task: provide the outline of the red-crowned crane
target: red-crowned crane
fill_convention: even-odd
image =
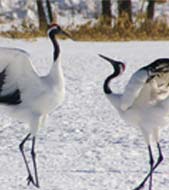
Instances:
[[[54,35],[63,34],[70,37],[67,33],[63,31],[59,25],[55,24],[51,24],[48,31],[48,35],[53,45],[54,50],[53,57],[53,62],[50,72],[45,76],[39,76],[36,72],[31,62],[29,54],[23,50],[19,49],[9,48],[0,47],[0,104],[7,106],[9,108],[11,116],[16,118],[21,121],[26,122],[30,127],[30,131],[28,135],[24,138],[19,147],[23,157],[26,167],[28,174],[28,186],[31,182],[35,187],[39,187],[39,182],[38,177],[37,166],[35,156],[35,146],[36,134],[39,127],[43,124],[47,114],[53,110],[59,105],[63,102],[65,93],[64,79],[61,62],[60,61],[60,48],[58,43]],[[34,178],[31,172],[24,150],[24,145],[31,136],[32,142],[31,155],[33,163],[34,173]]]
[[[122,62],[114,60],[102,55],[98,55],[109,62],[113,66],[114,70],[113,74],[107,77],[104,83],[103,89],[106,96],[114,107],[117,109],[121,118],[135,126],[139,127],[145,139],[148,149],[150,161],[150,170],[144,179],[137,188],[133,190],[139,190],[144,187],[147,180],[150,179],[149,190],[152,190],[152,176],[154,171],[162,161],[163,157],[159,141],[159,129],[167,123],[167,116],[169,116],[169,59],[165,58],[155,60],[155,61],[148,65],[141,68],[133,74],[125,88],[124,92],[121,94],[114,93],[111,89],[110,84],[111,81],[125,71],[125,64]],[[154,160],[151,147],[151,137],[153,138],[157,145],[159,155],[158,159],[156,163],[154,163]]]

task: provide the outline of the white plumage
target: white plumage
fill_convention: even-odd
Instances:
[[[20,92],[20,100],[21,102],[14,106],[9,106],[7,101],[4,105],[7,105],[11,111],[11,115],[25,122],[31,123],[35,120],[39,121],[39,119],[47,114],[60,104],[61,104],[64,98],[64,90],[65,92],[64,83],[64,79],[60,61],[59,62],[59,58],[54,62],[50,72],[45,76],[39,76],[32,65],[31,60],[28,53],[27,53],[22,50],[18,49],[0,48],[0,63],[0,74],[5,70],[4,76],[4,83],[1,90],[0,96],[5,96],[12,93],[18,89]],[[35,127],[31,127],[31,134],[35,136],[38,126],[33,126]],[[5,58],[6,54],[8,56]]]
[[[58,44],[55,38],[55,35],[60,33],[68,36],[56,23],[50,26],[48,34],[52,42],[54,49],[53,59],[53,63],[50,72],[45,76],[39,76],[33,66],[30,58],[29,54],[24,51],[20,49],[8,48],[0,48],[0,104],[7,107],[11,116],[16,118],[27,123],[30,127],[30,132],[25,138],[20,145],[20,149],[25,163],[28,174],[28,184],[32,183],[34,186],[39,187],[39,184],[34,150],[35,146],[35,139],[38,128],[43,124],[47,114],[53,110],[57,106],[61,104],[64,98],[65,91],[64,82],[64,78],[60,61],[60,49]],[[32,150],[31,150],[33,165],[34,167],[35,179],[32,175],[24,151],[24,145],[27,140],[32,136]]]
[[[151,135],[157,143],[159,141],[158,134],[159,136],[158,130],[167,123],[167,118],[169,111],[168,105],[169,101],[168,97],[169,95],[169,72],[158,71],[156,74],[154,70],[153,73],[148,73],[150,67],[147,66],[146,68],[140,68],[137,72],[133,74],[127,85],[121,98],[121,104],[120,115],[125,118],[126,121],[129,121],[135,125],[142,128],[141,129],[148,145],[149,144]],[[167,64],[169,70],[169,60],[164,60]],[[162,65],[164,62],[159,63]]]
[[[142,188],[147,180],[150,178],[149,190],[153,189],[152,188],[152,176],[153,172],[157,167],[163,159],[163,157],[160,146],[159,141],[159,132],[160,128],[167,124],[169,120],[169,59],[159,59],[148,65],[140,69],[133,74],[126,86],[123,94],[117,94],[113,92],[110,87],[110,81],[124,71],[125,67],[124,63],[113,60],[102,55],[99,55],[104,59],[110,62],[114,68],[114,73],[106,78],[104,85],[104,91],[107,97],[113,105],[118,111],[120,116],[127,122],[131,123],[131,124],[140,128],[143,135],[147,144],[150,158],[150,171],[139,186],[134,190],[138,190]],[[151,136],[156,143],[159,153],[158,162],[154,164],[154,161],[151,148]]]

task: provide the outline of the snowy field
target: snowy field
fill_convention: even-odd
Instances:
[[[107,75],[112,72],[112,67],[96,55],[101,53],[116,59],[122,60],[126,62],[126,72],[112,83],[112,88],[117,92],[122,92],[132,73],[141,66],[148,64],[157,58],[162,57],[169,57],[169,42],[113,42],[109,43],[97,42],[74,42],[70,40],[60,41],[62,53],[62,62],[66,80],[66,98],[63,105],[50,114],[44,127],[39,130],[37,141],[37,155],[39,175],[41,190],[131,190],[136,187],[149,168],[147,149],[140,131],[126,124],[122,121],[114,108],[109,104],[104,95],[102,89],[103,82]],[[24,136],[28,133],[28,129],[24,124],[12,120],[5,115],[1,109],[0,124],[0,190],[34,190],[37,188],[26,185],[26,180],[27,174],[25,168],[18,146]],[[30,53],[34,64],[40,74],[42,75],[48,72],[52,59],[52,48],[49,40],[44,38],[33,41],[15,40],[0,38],[1,46],[14,47],[22,48]],[[154,186],[153,190],[168,190],[169,184],[169,146],[168,129],[167,127],[162,130],[161,139],[161,143],[165,159],[154,175]],[[154,154],[158,153],[155,148]],[[146,185],[144,190],[149,189]],[[29,153],[29,148],[27,147],[27,153]]]

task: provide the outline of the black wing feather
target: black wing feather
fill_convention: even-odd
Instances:
[[[21,99],[21,93],[19,89],[16,89],[15,91],[5,95],[2,95],[3,87],[3,86],[5,83],[6,72],[6,68],[1,72],[0,73],[0,103],[10,105],[16,105],[21,103],[22,102]]]
[[[0,103],[10,105],[17,105],[21,103],[22,102],[21,99],[21,94],[19,89],[16,89],[15,91],[9,94],[2,96],[0,96]]]
[[[157,77],[161,75],[162,74],[164,74],[169,73],[169,59],[167,58],[161,58],[163,59],[158,59],[153,62],[150,64],[142,68],[142,69],[147,71],[149,79],[148,77],[147,81],[148,82],[153,79],[153,78],[157,76]]]

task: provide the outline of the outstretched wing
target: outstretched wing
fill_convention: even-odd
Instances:
[[[157,60],[150,64],[140,69],[131,77],[122,97],[122,102],[121,106],[122,110],[125,110],[132,106],[134,102],[138,102],[143,105],[148,104],[153,102],[153,103],[166,98],[169,96],[169,59],[157,59]]]
[[[34,85],[39,83],[39,79],[33,66],[29,57],[29,54],[24,51],[19,49],[5,48],[0,48],[0,103],[9,104],[13,104],[13,105],[21,103],[21,94],[23,90],[23,89],[28,88],[32,85],[34,86]]]

